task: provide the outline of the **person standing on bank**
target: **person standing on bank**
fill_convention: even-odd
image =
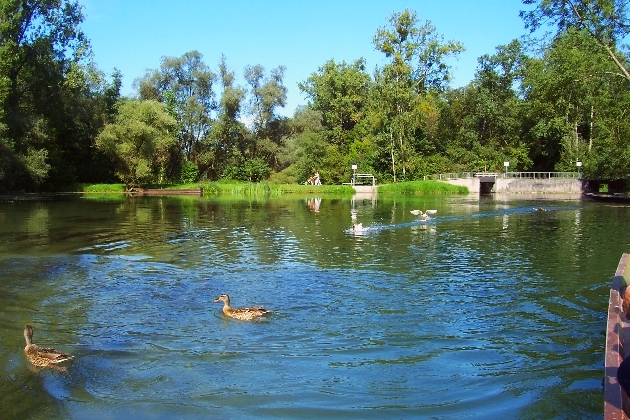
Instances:
[[[320,176],[318,171],[316,171],[315,174],[315,185],[321,185]]]

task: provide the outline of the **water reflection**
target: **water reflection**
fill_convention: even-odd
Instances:
[[[544,200],[545,213],[532,210],[541,205],[537,200],[479,199],[464,197],[369,197],[359,198],[286,199],[139,197],[108,201],[82,198],[0,203],[0,324],[2,331],[0,362],[4,371],[0,391],[10,407],[9,417],[28,418],[35,409],[47,418],[128,417],[171,418],[246,417],[457,418],[468,416],[488,418],[592,418],[600,415],[603,335],[608,284],[622,252],[627,252],[628,209],[567,200]],[[21,350],[24,345],[21,332],[26,322],[35,325],[38,345],[56,344],[76,356],[67,374],[29,372]],[[224,318],[212,299],[225,292],[239,302],[252,302],[274,310],[268,322],[252,324]],[[423,223],[409,212],[419,207],[439,210],[435,217]],[[356,221],[367,228],[363,235],[349,234],[348,229]]]

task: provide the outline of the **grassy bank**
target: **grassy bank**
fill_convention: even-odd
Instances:
[[[143,187],[148,188],[179,189],[190,189],[203,188],[204,195],[230,194],[235,195],[267,195],[278,196],[284,194],[312,194],[335,195],[352,195],[356,192],[350,185],[323,185],[319,186],[295,184],[270,184],[265,182],[257,183],[250,183],[231,181],[222,181],[220,182],[204,182],[188,184],[168,185],[148,185]],[[412,181],[399,183],[378,185],[378,194],[468,194],[468,189],[464,187],[451,185],[443,182],[433,181]],[[99,193],[125,193],[125,184],[78,184],[73,188],[74,192]]]
[[[413,181],[380,185],[378,189],[379,194],[430,194],[468,194],[469,192],[467,187],[453,185],[443,182],[428,180],[424,181]]]
[[[223,181],[219,182],[204,182],[187,184],[167,185],[146,185],[142,188],[171,189],[175,190],[182,189],[193,189],[202,188],[205,195],[223,194],[242,195],[271,195],[294,194],[315,194],[338,195],[354,195],[354,190],[351,186],[331,185],[324,185],[320,186],[288,184],[249,183],[232,181],[228,182]],[[72,189],[73,192],[97,193],[125,193],[125,188],[124,184],[77,184]]]

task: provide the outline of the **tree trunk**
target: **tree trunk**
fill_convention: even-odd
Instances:
[[[589,138],[589,146],[588,148],[589,152],[591,151],[594,133],[593,134],[594,126],[594,106],[591,105],[590,123]]]
[[[393,181],[396,182],[396,173],[395,162],[394,147],[395,145],[393,137],[393,133],[390,127],[390,134],[391,154],[392,169],[393,177]]]

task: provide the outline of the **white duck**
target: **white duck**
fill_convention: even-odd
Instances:
[[[362,232],[364,229],[361,222],[357,224],[353,224],[352,226],[352,230],[355,232]]]

